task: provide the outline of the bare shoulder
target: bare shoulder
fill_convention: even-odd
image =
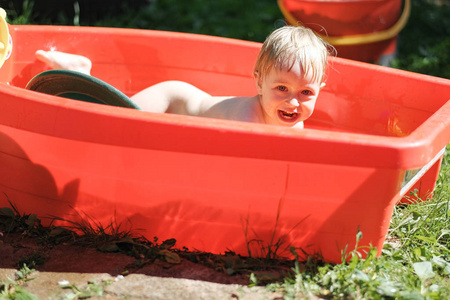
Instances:
[[[182,114],[187,115],[249,122],[264,123],[262,112],[258,96],[250,97],[219,97],[213,96],[188,83],[179,81],[165,81],[147,88],[133,96],[132,100],[136,102],[143,110],[152,112]]]

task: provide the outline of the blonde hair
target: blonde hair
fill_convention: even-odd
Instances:
[[[332,52],[328,50],[333,47],[314,33],[311,29],[300,26],[284,26],[272,32],[265,41],[258,55],[254,68],[254,72],[258,74],[262,78],[274,68],[279,70],[284,69],[290,70],[296,63],[300,64],[302,69],[305,74],[312,72],[312,78],[320,82],[324,81],[328,55]]]

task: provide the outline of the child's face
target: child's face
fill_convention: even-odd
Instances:
[[[325,83],[313,80],[311,75],[305,76],[299,64],[295,64],[293,68],[289,70],[281,70],[273,69],[262,78],[256,73],[255,78],[265,121],[267,124],[287,126],[291,127],[307,119],[312,115],[319,92]]]

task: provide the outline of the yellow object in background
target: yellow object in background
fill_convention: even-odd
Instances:
[[[4,9],[0,8],[0,67],[2,66],[4,62],[9,56],[11,52],[12,46],[12,40],[9,34],[8,23],[7,25],[6,18],[6,13]]]
[[[391,27],[385,30],[377,32],[362,34],[349,35],[332,37],[323,35],[319,35],[326,41],[335,46],[358,45],[362,44],[366,44],[378,42],[390,39],[396,37],[404,27],[408,21],[410,15],[411,5],[411,0],[405,0],[402,14],[396,23]],[[297,20],[295,16],[286,8],[282,0],[278,0],[278,5],[287,22],[291,25],[295,26],[299,26],[301,20]]]

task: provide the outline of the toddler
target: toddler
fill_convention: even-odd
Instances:
[[[185,82],[177,81],[165,81],[149,87],[131,97],[131,100],[145,111],[165,113],[171,113],[276,125],[299,128],[303,128],[303,121],[310,117],[313,112],[320,90],[325,85],[324,81],[330,45],[315,34],[311,29],[298,26],[284,26],[271,33],[264,42],[256,61],[253,74],[258,94],[251,97],[219,97],[213,96]],[[90,74],[91,62],[86,57],[54,51],[46,51],[40,50],[36,52],[37,58],[53,68],[68,69]]]

